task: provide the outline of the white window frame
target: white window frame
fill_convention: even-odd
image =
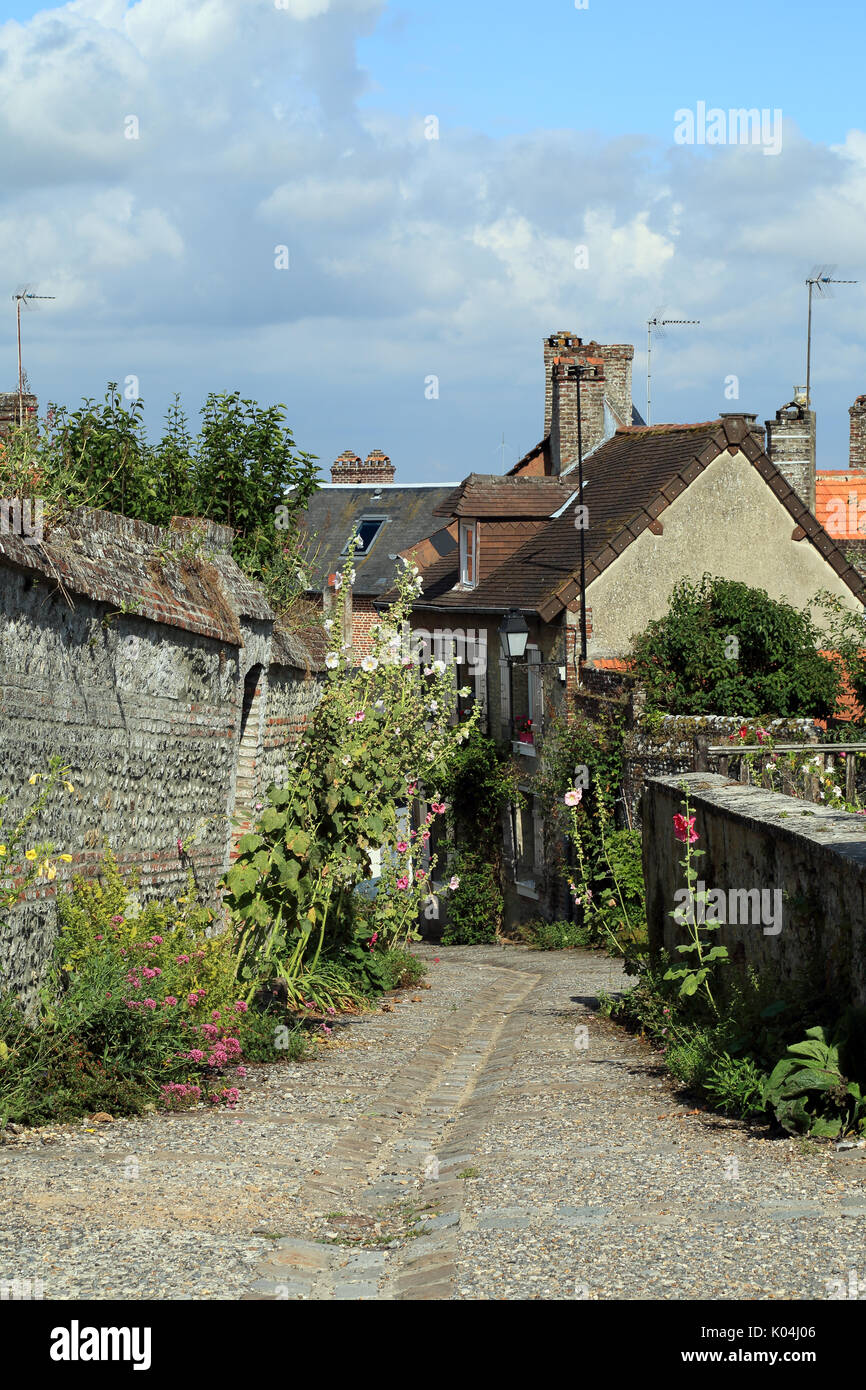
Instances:
[[[477,525],[476,521],[468,522],[461,520],[459,524],[459,550],[460,584],[465,589],[474,589],[478,583],[477,566],[478,547],[477,542]],[[472,577],[469,579],[469,565],[470,553]]]

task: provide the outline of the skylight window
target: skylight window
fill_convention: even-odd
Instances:
[[[362,517],[357,526],[357,541],[355,553],[359,556],[367,554],[386,519],[382,517]],[[351,536],[342,550],[341,554],[346,554],[349,548]]]

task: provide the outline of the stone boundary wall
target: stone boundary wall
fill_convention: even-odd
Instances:
[[[274,628],[273,617],[247,616],[262,600],[253,592],[234,602],[245,581],[229,558],[214,552],[214,614],[226,618],[213,636],[196,614],[196,629],[183,626],[173,612],[168,622],[59,585],[46,574],[0,563],[0,750],[1,844],[38,792],[27,779],[46,770],[55,753],[68,765],[73,794],[58,787],[27,842],[50,841],[58,852],[72,854],[72,864],[60,864],[56,881],[36,889],[0,923],[0,989],[13,988],[29,1005],[47,960],[56,925],[56,892],[74,874],[96,874],[108,844],[123,870],[140,873],[140,899],[173,897],[184,890],[191,867],[204,894],[217,906],[217,886],[228,864],[236,803],[238,752],[245,676],[260,666],[262,692],[253,747],[256,796],[261,797],[285,765],[287,748],[297,737],[320,694],[317,664],[300,638]],[[188,856],[177,845],[192,839]]]
[[[650,728],[644,723],[635,723],[626,734],[622,794],[633,827],[639,828],[641,823],[641,800],[645,781],[651,778],[669,776],[695,771],[695,739],[700,735],[707,735],[711,744],[722,744],[746,722],[752,724],[753,720],[737,716],[681,716],[665,715],[657,726]],[[771,720],[766,727],[777,742],[818,741],[823,732],[808,719]],[[739,744],[731,743],[731,756],[736,757]]]
[[[861,817],[737,783],[719,775],[694,773],[648,780],[643,791],[643,861],[651,948],[671,950],[688,939],[688,929],[668,915],[676,906],[675,891],[685,885],[680,863],[685,849],[673,834],[673,815],[682,811],[681,779],[686,782],[699,839],[695,847],[706,853],[695,865],[708,889],[782,891],[780,929],[767,931],[762,923],[726,924],[713,933],[713,941],[728,947],[735,969],[718,971],[719,984],[750,967],[777,983],[784,994],[786,985],[805,984],[809,989],[829,995],[840,1010],[850,1004],[866,1008],[866,825]]]

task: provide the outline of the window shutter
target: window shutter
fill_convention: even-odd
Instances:
[[[528,708],[533,727],[537,733],[541,733],[543,721],[543,684],[541,662],[541,654],[539,650],[527,648]]]
[[[500,694],[501,718],[503,723],[510,726],[511,716],[511,711],[508,662],[502,658],[499,663],[500,671]]]
[[[532,811],[534,840],[534,868],[540,872],[544,870],[544,822],[538,806],[537,800],[533,797],[533,807]]]

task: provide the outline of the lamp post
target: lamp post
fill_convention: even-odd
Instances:
[[[596,378],[598,374],[597,367],[586,364],[577,364],[575,368],[577,379],[577,413],[579,506],[583,508],[583,454],[582,431],[581,386],[583,378]],[[581,663],[585,663],[587,656],[587,632],[585,586],[585,526],[581,525],[580,530],[580,587]],[[580,512],[581,521],[585,513]]]
[[[513,608],[505,612],[499,631],[502,655],[507,663],[509,690],[510,738],[514,736],[514,712],[513,663],[525,655],[528,638],[528,626],[521,610]],[[512,868],[514,881],[517,882],[517,842],[516,809],[514,802],[510,804],[512,836]]]

